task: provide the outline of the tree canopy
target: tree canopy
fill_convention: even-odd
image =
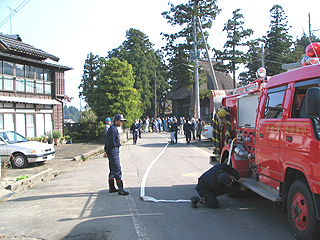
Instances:
[[[216,53],[221,60],[227,61],[226,68],[227,70],[233,73],[234,89],[237,86],[236,81],[236,77],[235,73],[238,68],[238,64],[246,62],[246,56],[243,51],[240,50],[239,47],[244,46],[248,46],[248,42],[243,40],[249,37],[253,34],[253,29],[244,29],[243,26],[244,22],[242,20],[244,16],[240,13],[240,9],[236,9],[233,13],[233,17],[226,22],[223,31],[227,31],[227,40],[224,46],[224,50],[220,51],[216,50]]]
[[[158,51],[155,51],[152,44],[146,34],[136,29],[131,28],[126,33],[126,40],[117,48],[109,52],[108,58],[112,58],[115,57],[121,60],[124,60],[131,64],[135,75],[134,87],[141,91],[141,108],[144,115],[154,116],[154,88],[155,72],[157,76],[157,99],[159,100],[164,93],[169,87],[166,83],[166,73],[165,65],[163,62],[163,58]]]
[[[132,66],[125,61],[121,61],[115,57],[108,60],[102,58],[98,58],[103,62],[102,67],[99,71],[99,74],[94,81],[94,86],[91,86],[90,93],[91,94],[85,95],[89,106],[95,113],[98,121],[104,121],[105,117],[109,116],[113,116],[120,113],[124,115],[131,123],[135,118],[139,118],[142,114],[141,109],[141,99],[140,92],[134,88],[134,73],[132,69]],[[85,81],[83,81],[83,85],[86,89]],[[91,59],[90,54],[87,58]]]

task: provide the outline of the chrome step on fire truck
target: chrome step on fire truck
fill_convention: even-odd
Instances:
[[[214,157],[210,158],[220,162],[225,162],[233,166],[246,181],[242,184],[247,188],[276,203],[282,203],[283,209],[288,215],[288,220],[296,239],[320,239],[320,66],[319,62],[320,48],[320,43],[312,43],[307,48],[307,57],[303,67],[284,73],[269,78],[265,77],[264,70],[260,69],[259,78],[253,83],[237,89],[226,91],[226,95],[222,100],[221,106],[216,110],[213,121],[213,131]]]

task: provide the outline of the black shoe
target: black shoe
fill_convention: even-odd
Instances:
[[[197,208],[197,204],[200,200],[201,199],[197,196],[192,196],[194,197],[191,197],[190,201],[191,199],[191,207],[193,208]]]

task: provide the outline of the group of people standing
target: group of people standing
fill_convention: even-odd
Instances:
[[[191,140],[196,140],[200,141],[202,132],[204,128],[205,123],[202,119],[197,119],[197,120],[193,118],[189,119],[184,117],[180,117],[179,121],[174,115],[174,117],[156,118],[151,118],[147,117],[142,119],[135,119],[135,122],[131,126],[130,130],[133,136],[133,144],[136,145],[138,137],[141,138],[142,132],[146,133],[150,132],[155,133],[162,132],[170,132],[170,143],[174,144],[177,143],[178,137],[178,132],[185,135],[187,144],[190,144]]]

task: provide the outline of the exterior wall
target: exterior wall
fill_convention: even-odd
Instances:
[[[64,81],[64,72],[59,70],[55,72],[55,81],[54,79],[55,86],[54,84],[55,88],[55,96],[59,98],[64,98],[64,92],[65,94],[64,88],[65,90]]]
[[[61,105],[54,105],[53,110],[53,129],[55,130],[59,130],[62,134],[63,132],[63,105],[61,102]]]
[[[59,130],[63,133],[63,104],[61,101],[64,97],[64,70],[59,69],[56,64],[54,67],[45,64],[41,65],[40,63],[34,64],[34,62],[20,61],[14,58],[4,58],[0,57],[0,129],[13,130],[27,137],[39,137],[49,130]],[[13,63],[13,70],[10,72],[5,72],[5,63]],[[43,104],[42,99],[52,101],[47,104]],[[38,73],[35,69],[39,71],[43,68],[43,72]],[[29,69],[29,75],[27,75],[27,69]],[[22,98],[18,100],[13,98]],[[29,103],[34,101],[34,103]]]

